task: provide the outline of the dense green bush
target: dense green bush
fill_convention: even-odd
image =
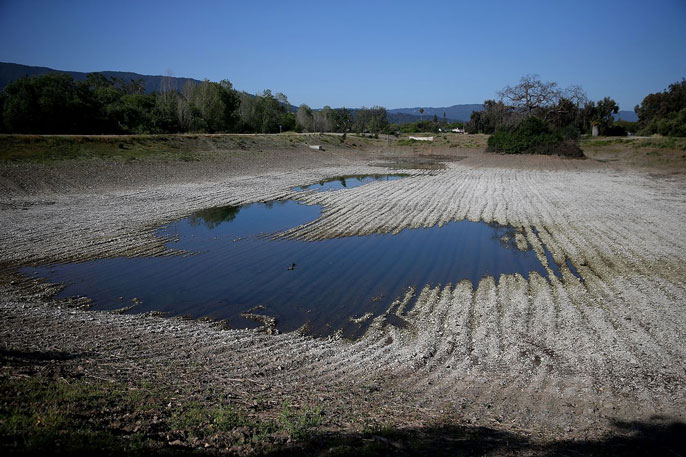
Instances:
[[[426,120],[428,121],[419,121],[410,123],[400,124],[401,125],[394,124],[393,130],[397,130],[401,133],[411,134],[415,133],[428,132],[438,133],[440,128],[444,127],[437,122]]]
[[[638,131],[638,122],[635,122],[623,120],[617,120],[611,127],[608,136],[625,136],[629,133],[634,134]]]
[[[18,133],[72,133],[76,125],[82,122],[93,118],[93,111],[89,103],[80,96],[80,92],[76,84],[71,76],[62,74],[50,74],[33,78],[22,78],[8,85],[3,91],[3,120],[5,129],[9,132]],[[40,125],[40,129],[35,128]]]
[[[615,123],[605,129],[604,135],[607,136],[627,136],[627,131],[625,127],[619,124]]]
[[[650,94],[643,99],[641,105],[635,107],[635,111],[639,118],[639,134],[646,135],[658,134],[666,136],[686,136],[686,79],[682,79],[682,81],[671,84],[667,90],[660,93]]]
[[[659,134],[665,136],[686,137],[686,107],[677,112],[673,112],[660,117],[658,116],[654,117],[645,123],[645,127],[639,131],[640,134],[645,135]]]
[[[560,155],[574,157],[583,157],[583,153],[572,138],[568,137],[572,135],[572,131],[553,131],[549,125],[541,119],[531,116],[516,126],[504,126],[497,130],[488,140],[488,151],[512,154],[535,154]]]

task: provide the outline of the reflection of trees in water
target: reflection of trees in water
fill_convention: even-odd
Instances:
[[[241,206],[225,206],[223,207],[213,207],[198,211],[192,214],[190,218],[190,224],[193,226],[197,226],[202,223],[209,228],[212,229],[224,222],[232,222],[241,209]]]
[[[513,226],[507,225],[501,225],[496,222],[489,222],[488,225],[494,232],[493,237],[495,239],[501,244],[501,246],[507,249],[517,247],[515,238],[517,231]]]
[[[288,201],[285,201],[273,200],[271,201],[270,201],[262,203],[263,206],[268,209],[272,209],[275,206],[281,206],[285,205]]]
[[[299,191],[307,190],[312,187],[318,185],[322,187],[329,183],[338,181],[343,188],[347,188],[349,184],[353,181],[353,184],[361,185],[374,180],[383,180],[388,181],[399,178],[407,177],[411,175],[404,173],[396,173],[394,174],[376,174],[354,175],[346,175],[323,179],[314,184],[309,184],[296,187],[294,190]]]
[[[239,212],[246,206],[252,206],[250,205],[237,205],[235,206],[226,206],[209,208],[197,211],[191,215],[189,221],[192,226],[196,226],[203,224],[208,228],[213,229],[222,223],[226,222],[230,222],[234,220]],[[260,204],[267,209],[271,209],[275,206],[284,206],[288,201],[273,200]]]

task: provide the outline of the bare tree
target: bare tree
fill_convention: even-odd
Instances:
[[[588,98],[580,85],[573,85],[561,91],[556,104],[548,107],[545,111],[543,115],[544,120],[550,122],[557,127],[560,128],[566,125],[575,123],[582,107],[588,103]]]
[[[541,108],[547,108],[556,105],[561,95],[556,82],[542,82],[537,75],[526,75],[521,78],[520,83],[514,86],[507,86],[502,90],[498,94],[501,101],[508,105],[525,112],[529,115],[533,114],[534,110]]]
[[[578,108],[582,107],[588,102],[588,98],[585,92],[580,85],[572,85],[567,88],[562,92],[562,96],[573,103]]]

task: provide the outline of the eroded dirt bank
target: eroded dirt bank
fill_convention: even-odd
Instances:
[[[273,336],[246,330],[223,330],[218,324],[140,315],[126,315],[78,310],[79,301],[54,302],[50,287],[14,276],[13,267],[50,261],[81,260],[104,256],[165,254],[163,241],[153,235],[158,225],[205,207],[293,197],[292,187],[332,176],[380,172],[368,164],[393,154],[388,151],[334,151],[251,158],[247,155],[222,164],[203,162],[188,165],[186,174],[165,163],[156,165],[154,177],[147,180],[144,167],[123,165],[132,178],[124,181],[109,168],[78,163],[79,175],[26,165],[17,172],[5,167],[2,177],[0,244],[3,265],[0,338],[5,351],[62,351],[80,356],[62,362],[67,369],[79,369],[86,377],[149,380],[201,390],[210,386],[244,401],[260,395],[277,404],[284,401],[322,405],[330,431],[358,430],[371,423],[409,428],[438,423],[481,425],[519,433],[539,440],[596,438],[613,431],[615,421],[649,422],[655,414],[674,421],[685,421],[686,337],[686,243],[685,239],[686,187],[681,176],[659,177],[629,170],[617,171],[596,163],[549,158],[514,158],[468,153],[463,161],[448,162],[446,170],[409,170],[413,179],[375,183],[336,192],[300,194],[301,201],[326,207],[321,219],[291,231],[288,236],[311,239],[395,231],[465,219],[512,224],[532,246],[544,266],[550,267],[542,246],[546,245],[562,272],[562,278],[512,275],[411,290],[376,320],[362,340],[313,339],[296,333]],[[404,312],[412,293],[419,297],[416,306]],[[583,283],[570,272],[567,260],[582,274]]]

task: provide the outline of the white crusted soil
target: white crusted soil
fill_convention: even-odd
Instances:
[[[162,377],[170,373],[240,392],[235,379],[251,379],[250,385],[282,398],[311,394],[331,404],[346,391],[370,409],[364,414],[412,410],[431,419],[451,411],[469,422],[577,435],[581,429],[602,430],[614,419],[639,420],[658,413],[684,421],[686,369],[686,188],[683,177],[654,177],[636,172],[617,172],[567,160],[546,158],[533,166],[506,167],[505,159],[484,157],[449,164],[445,171],[408,171],[413,177],[331,192],[300,192],[299,200],[325,207],[322,217],[285,235],[309,240],[397,231],[410,227],[425,227],[463,219],[510,224],[518,229],[517,246],[530,244],[549,273],[546,278],[534,273],[528,280],[518,274],[484,278],[477,285],[463,280],[408,292],[374,320],[361,340],[314,339],[294,333],[272,336],[248,330],[221,330],[217,324],[138,315],[121,315],[75,309],[50,300],[51,286],[20,279],[11,272],[17,266],[53,261],[82,260],[106,256],[169,254],[153,231],[161,224],[206,207],[294,197],[292,187],[332,176],[380,172],[367,157],[328,156],[327,164],[281,164],[277,170],[213,173],[205,179],[159,181],[121,186],[77,186],[61,193],[59,186],[25,191],[5,172],[3,188],[13,190],[0,198],[0,246],[5,272],[2,287],[0,339],[7,349],[58,349],[93,354],[87,373],[112,377],[112,366],[124,377]],[[562,280],[553,275],[543,250],[544,244],[560,267]],[[585,281],[579,281],[565,264],[568,259]],[[416,293],[416,305],[406,309]]]

